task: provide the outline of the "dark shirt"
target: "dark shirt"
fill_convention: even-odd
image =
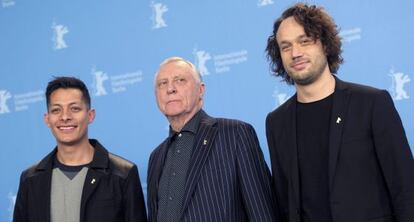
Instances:
[[[56,168],[58,168],[71,180],[81,171],[83,167],[89,167],[89,164],[80,165],[76,166],[72,166],[66,165],[62,163],[58,160],[56,155],[55,154],[53,161],[53,169]]]
[[[174,132],[170,127],[170,134],[169,138],[170,142],[159,184],[158,199],[158,210],[157,221],[162,222],[170,222],[179,221],[179,218],[182,206],[186,179],[191,156],[194,145],[194,139],[197,132],[200,121],[200,111],[198,111],[189,122],[187,122],[180,132]]]
[[[331,115],[333,93],[330,96],[318,101],[310,103],[301,103],[297,102],[297,111],[296,115],[297,121],[297,136],[298,158],[300,181],[301,203],[301,217],[303,222],[332,222],[329,197],[328,167],[329,155],[328,145],[329,141],[329,123]]]

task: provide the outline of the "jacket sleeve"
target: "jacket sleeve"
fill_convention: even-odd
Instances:
[[[125,188],[124,197],[123,196],[124,202],[125,222],[146,222],[147,220],[146,211],[143,193],[139,177],[138,170],[135,164],[131,169],[126,180]]]
[[[271,189],[270,182],[271,184],[270,172],[264,159],[263,154],[258,141],[256,133],[251,125],[245,124],[240,124],[238,135],[239,136],[238,140],[239,152],[237,158],[239,180],[240,186],[246,212],[250,221],[261,221],[259,222],[275,221],[274,200]]]
[[[414,161],[403,127],[401,120],[395,108],[392,100],[390,96],[385,90],[375,97],[375,104],[373,108],[372,123],[372,127],[374,142],[379,162],[390,193],[394,212],[394,216],[397,222],[410,222],[414,221]]]
[[[13,215],[13,222],[24,222],[28,221],[27,216],[27,192],[24,185],[23,180],[24,182],[24,173],[22,173],[20,180],[18,191],[15,203]]]

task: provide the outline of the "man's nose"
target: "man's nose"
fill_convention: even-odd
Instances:
[[[301,46],[296,44],[294,44],[293,43],[291,52],[292,58],[295,58],[300,57],[304,54],[303,53]]]
[[[174,83],[174,81],[172,81],[168,83],[167,88],[167,92],[168,94],[172,94],[177,92],[176,87]]]
[[[66,121],[66,120],[70,120],[72,118],[72,114],[71,114],[70,110],[63,110],[61,116],[61,120]]]

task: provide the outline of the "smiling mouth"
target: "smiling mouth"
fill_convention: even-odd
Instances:
[[[291,65],[292,68],[298,70],[304,70],[302,69],[306,68],[306,66],[308,62],[306,61],[298,61],[300,62],[296,62]]]
[[[57,128],[60,130],[65,131],[72,130],[76,128],[76,126],[58,126]]]

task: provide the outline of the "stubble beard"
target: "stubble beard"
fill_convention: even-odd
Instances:
[[[315,82],[322,74],[326,67],[327,66],[328,66],[326,58],[321,58],[312,66],[308,68],[310,69],[303,74],[302,75],[293,73],[293,71],[289,71],[288,74],[291,77],[295,84],[302,86],[306,86],[311,84]]]

